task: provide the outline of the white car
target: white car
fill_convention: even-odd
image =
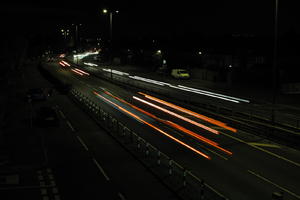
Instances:
[[[172,69],[171,74],[171,76],[177,79],[189,79],[190,77],[190,76],[189,72],[185,69]]]

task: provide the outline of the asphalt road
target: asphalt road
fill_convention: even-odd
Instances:
[[[152,72],[144,71],[139,68],[127,66],[123,67],[110,66],[106,66],[102,64],[96,67],[81,63],[81,66],[87,70],[100,75],[101,76],[111,77],[110,71],[103,71],[103,69],[112,69],[119,70],[123,72],[128,72],[131,76],[135,75],[136,76],[145,77],[153,80],[157,80],[173,84],[172,87],[165,85],[163,86],[151,83],[147,83],[143,80],[134,82],[134,84],[141,88],[146,87],[151,91],[153,91],[173,97],[175,94],[178,99],[196,103],[204,102],[206,104],[210,104],[210,102],[214,102],[214,106],[220,107],[224,107],[230,110],[246,113],[263,120],[271,120],[272,110],[275,109],[275,121],[283,125],[290,127],[299,127],[300,118],[299,117],[300,112],[299,105],[296,99],[299,97],[293,97],[294,101],[290,96],[281,96],[281,102],[288,102],[286,103],[277,103],[275,107],[271,102],[271,100],[262,100],[266,96],[271,94],[266,94],[261,91],[254,93],[253,91],[248,93],[244,90],[232,91],[223,91],[219,92],[212,89],[203,88],[204,90],[224,94],[231,96],[237,97],[247,96],[242,99],[250,100],[250,103],[245,103],[241,101],[240,103],[233,103],[230,101],[210,96],[196,94],[186,90],[192,90],[182,87],[178,89],[177,85],[179,84],[195,88],[201,87],[194,84],[192,80],[186,80],[182,81],[172,79],[166,76],[162,77]],[[126,75],[121,76],[113,73],[112,77],[114,80],[118,80],[124,83],[128,83],[132,84],[134,80]],[[97,63],[87,56],[83,62]],[[176,89],[173,87],[176,86]]]
[[[300,176],[299,172],[300,162],[300,155],[298,151],[265,140],[239,130],[235,133],[221,128],[217,128],[220,132],[220,135],[216,135],[167,114],[156,109],[131,99],[133,95],[143,98],[134,91],[126,90],[103,80],[91,76],[85,75],[81,76],[67,68],[62,68],[56,63],[46,65],[47,69],[53,72],[59,77],[69,81],[77,88],[92,100],[99,103],[105,110],[109,112],[156,147],[182,165],[187,167],[195,174],[204,180],[228,198],[234,200],[271,199],[272,192],[279,191],[283,191],[285,199],[300,199],[300,195],[298,191]],[[218,143],[220,147],[228,150],[233,153],[231,156],[213,147],[205,144],[167,126],[133,109],[109,95],[103,93],[103,88],[114,95],[127,100],[162,119],[169,120],[182,126]],[[201,156],[168,138],[152,128],[142,123],[120,110],[116,105],[120,106],[130,111],[146,121],[152,123],[173,136],[185,142],[194,148],[206,154],[212,158],[209,160]],[[203,124],[203,121],[177,111],[175,112]],[[104,98],[100,98],[92,92],[96,91]],[[216,129],[217,126],[206,123],[208,126]]]

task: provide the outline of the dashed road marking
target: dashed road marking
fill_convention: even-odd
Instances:
[[[90,151],[89,150],[87,146],[79,136],[77,136],[77,138],[82,145],[85,149],[86,151]]]
[[[67,119],[66,118],[64,114],[60,109],[59,112],[63,119]]]
[[[121,200],[126,200],[123,194],[119,192],[118,195],[119,196]]]
[[[202,148],[204,148],[208,151],[220,157],[225,160],[227,160],[229,159],[225,157],[214,151],[210,149],[205,147],[206,146],[202,146],[201,144],[197,144]]]
[[[111,180],[110,179],[103,169],[99,164],[100,163],[96,162],[98,161],[93,158],[93,160],[96,165],[107,181]]]
[[[70,122],[67,120],[66,122],[72,131],[75,132],[75,130]]]
[[[265,181],[266,182],[267,182],[278,188],[295,197],[298,199],[300,199],[300,196],[292,192],[287,189],[284,189],[286,188],[280,186],[264,177],[250,170],[248,170],[249,173]]]
[[[281,148],[281,146],[279,145],[274,144],[262,143],[256,143],[252,142],[254,143],[248,143],[248,144],[256,146],[268,147],[277,148]]]

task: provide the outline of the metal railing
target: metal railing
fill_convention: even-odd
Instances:
[[[195,175],[189,170],[178,163],[155,147],[143,138],[137,133],[133,131],[118,119],[108,112],[107,112],[101,107],[101,103],[95,103],[81,92],[78,90],[73,88],[68,95],[85,110],[99,125],[105,129],[139,160],[165,185],[179,197],[183,199],[200,200],[229,200],[209,185]]]

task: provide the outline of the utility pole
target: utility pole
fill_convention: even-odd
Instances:
[[[275,0],[275,4],[274,21],[274,40],[273,65],[273,90],[272,105],[273,103],[272,112],[271,121],[273,125],[275,122],[275,118],[276,112],[275,114],[276,108],[275,107],[277,99],[278,86],[278,62],[277,64],[278,58],[278,6],[279,0]]]

